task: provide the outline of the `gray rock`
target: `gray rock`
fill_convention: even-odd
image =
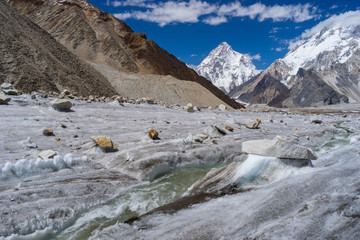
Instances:
[[[19,93],[14,89],[9,89],[7,90],[2,90],[5,94],[10,95],[16,95]]]
[[[4,83],[1,85],[1,89],[5,94],[10,95],[16,95],[18,94],[17,89],[16,91],[10,83]]]
[[[3,105],[8,103],[11,99],[11,98],[5,95],[0,93],[0,105]]]
[[[150,99],[147,99],[146,102],[148,104],[155,104],[154,100]]]
[[[324,122],[321,120],[319,120],[315,119],[317,120],[312,120],[312,123],[317,124],[321,124]]]
[[[48,159],[52,158],[58,154],[54,151],[52,150],[45,150],[41,152],[40,152],[38,156],[43,159]]]
[[[195,112],[193,105],[190,103],[185,106],[185,110],[188,112]]]
[[[316,155],[311,149],[283,140],[253,140],[247,141],[242,143],[242,151],[246,153],[274,157],[286,159],[311,160],[317,159]]]
[[[70,91],[67,89],[65,89],[61,92],[65,95],[71,95]]]
[[[32,92],[31,95],[31,99],[35,100],[36,98],[37,100],[37,92]]]
[[[50,103],[54,109],[62,111],[69,111],[73,105],[69,100],[61,99],[56,99],[50,102]]]
[[[211,125],[207,127],[204,131],[204,133],[212,138],[217,137],[221,137],[227,134],[226,133],[225,131],[221,129],[216,126]]]
[[[259,119],[252,119],[250,120],[246,120],[244,123],[244,125],[248,128],[253,129],[257,129],[259,126],[261,122],[261,120]]]

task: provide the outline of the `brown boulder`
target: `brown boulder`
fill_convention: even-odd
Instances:
[[[102,150],[105,152],[113,152],[119,150],[117,149],[118,145],[117,144],[113,144],[113,143],[110,137],[108,136],[94,136],[90,138],[95,141],[95,142],[100,148]]]
[[[155,140],[159,139],[158,134],[158,132],[154,129],[150,129],[149,132],[149,137],[154,140]]]

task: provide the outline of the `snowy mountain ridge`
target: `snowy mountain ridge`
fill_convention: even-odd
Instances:
[[[360,25],[349,25],[351,26],[342,27],[326,28],[303,42],[298,44],[282,59],[278,60],[284,64],[291,70],[286,72],[283,77],[282,82],[289,87],[293,84],[290,82],[291,76],[295,75],[300,68],[309,69],[313,69],[319,72],[331,69],[336,64],[346,64],[352,57],[360,47]]]
[[[210,52],[210,53],[200,64],[196,69],[197,72],[212,82],[216,86],[221,89],[227,94],[234,88],[249,80],[251,78],[258,74],[260,71],[256,69],[249,56],[240,53],[233,50],[230,45],[223,41],[220,45]]]
[[[353,24],[343,26],[327,27],[312,35],[305,40],[300,42],[290,51],[286,55],[283,59],[278,59],[267,69],[262,74],[269,74],[281,82],[290,89],[295,83],[297,78],[296,75],[300,69],[310,70],[318,75],[322,80],[339,94],[344,95],[348,98],[349,102],[356,102],[360,101],[360,61],[360,25]],[[310,81],[305,79],[303,81]]]
[[[353,54],[355,49],[359,48],[360,40],[360,26],[351,25],[347,27],[337,27],[330,29],[326,29],[312,36],[312,37],[301,44],[299,44],[293,49],[284,57],[284,61],[295,68],[304,67],[304,63],[310,62],[316,58],[320,53],[327,51],[336,51],[337,55],[337,59],[336,60],[340,63],[345,63]]]
[[[242,88],[233,95],[243,101],[248,101],[254,103],[265,103],[274,106],[285,106],[289,107],[306,106],[316,106],[340,103],[341,102],[360,102],[360,24],[344,24],[318,24],[321,26],[328,25],[322,28],[316,27],[308,31],[311,35],[309,34],[287,53],[285,57],[277,60],[268,68],[251,84]],[[288,90],[278,85],[286,86]],[[330,22],[326,20],[325,23]]]

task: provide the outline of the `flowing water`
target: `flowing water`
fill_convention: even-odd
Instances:
[[[84,213],[70,226],[63,231],[56,235],[53,239],[86,239],[90,237],[93,231],[99,231],[104,228],[119,222],[125,221],[131,217],[138,216],[158,207],[171,202],[180,197],[194,183],[205,176],[208,171],[215,166],[207,166],[205,167],[185,167],[174,170],[156,179],[151,183],[133,188],[123,193],[116,198],[102,205],[94,207]]]
[[[72,222],[65,226],[63,230],[51,238],[61,240],[66,239],[87,239],[95,233],[109,226],[116,224],[116,222],[123,222],[132,217],[138,216],[175,200],[188,190],[196,181],[202,178],[214,167],[220,167],[220,165],[216,166],[191,167],[185,167],[176,169],[159,177],[153,181],[147,184],[135,187],[122,193],[116,198],[104,204],[99,205],[89,209]],[[331,140],[320,148],[316,150],[317,155],[321,155],[335,149],[350,143],[349,138],[351,131],[341,126],[341,121],[335,126],[347,130],[333,136]],[[275,161],[267,161],[266,157],[262,157],[259,161],[265,164],[260,172],[263,173],[272,172],[268,178],[278,178],[283,175],[291,175],[296,169],[284,165],[287,170],[284,174],[284,169],[277,167],[272,168],[267,166],[272,166],[270,163]],[[264,175],[257,172],[253,176],[249,176],[249,181],[254,183],[254,177]],[[254,170],[250,169],[252,174]]]
[[[350,139],[349,137],[353,131],[350,129],[342,126],[340,125],[344,122],[341,121],[339,122],[337,122],[335,126],[336,128],[343,129],[344,131],[333,135],[329,142],[326,143],[326,144],[319,148],[315,150],[315,151],[317,155],[321,155],[325,153],[329,152],[338,148],[346,145],[350,143]]]

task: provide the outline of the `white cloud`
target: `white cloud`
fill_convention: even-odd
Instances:
[[[148,7],[147,1],[148,2],[150,1],[146,0],[132,0],[118,1],[116,0],[111,2],[111,5],[115,7],[126,6],[143,7]]]
[[[259,20],[262,21],[266,19],[271,19],[276,22],[281,21],[291,20],[295,22],[303,22],[314,18],[317,16],[310,10],[312,9],[310,4],[305,4],[303,5],[299,4],[297,5],[286,5],[282,6],[276,5],[271,7],[267,7],[265,11],[264,11],[259,14]]]
[[[334,15],[327,19],[321,22],[312,28],[304,31],[301,35],[295,39],[291,40],[289,43],[289,49],[291,49],[308,38],[320,32],[325,29],[329,29],[339,27],[346,27],[352,25],[358,25],[360,22],[360,11],[350,11],[342,14],[336,15]]]
[[[248,6],[242,6],[240,2],[237,1],[232,3],[223,5],[219,8],[218,13],[220,15],[226,15],[234,17],[249,17],[254,20],[257,16],[259,21],[263,21],[267,19],[271,19],[274,21],[283,21],[290,20],[296,22],[301,22],[312,19],[316,17],[315,13],[316,9],[313,9],[310,4],[286,5],[281,5],[267,6],[261,3],[256,3],[252,5]]]
[[[199,22],[199,16],[207,15],[215,11],[216,7],[205,2],[200,1],[196,0],[191,0],[188,2],[183,1],[177,2],[171,1],[165,2],[161,2],[156,5],[147,5],[148,10],[144,11],[134,11],[131,13],[133,18],[140,20],[149,21],[158,23],[161,27],[173,23],[194,23]]]
[[[197,57],[199,55],[195,54],[191,54],[190,57]]]
[[[283,48],[280,47],[276,48],[271,48],[272,51],[275,51],[280,52],[286,49],[287,48]]]
[[[121,20],[125,20],[131,18],[132,18],[133,15],[130,13],[118,13],[113,15],[115,16],[115,17]]]
[[[217,16],[213,17],[209,17],[203,20],[204,23],[211,25],[219,25],[219,24],[227,22],[227,18],[223,16]]]
[[[246,54],[246,56],[250,58],[252,60],[261,60],[261,55],[260,54],[252,55]]]
[[[210,25],[218,25],[227,22],[229,18],[241,17],[239,18],[247,17],[261,21],[268,19],[275,21],[288,21],[301,22],[312,19],[317,17],[316,12],[317,10],[309,4],[287,5],[281,5],[267,6],[261,3],[256,3],[249,6],[244,6],[237,0],[227,4],[209,3],[202,0],[183,0],[177,1],[173,0],[156,3],[150,0],[131,0],[117,1],[111,1],[111,5],[116,6],[134,6],[144,8],[142,11],[134,10],[124,15],[128,18],[132,18],[157,23],[161,26],[163,26],[174,23],[196,23],[200,21]],[[118,16],[123,16],[121,12]]]
[[[335,5],[335,4],[331,6],[330,9],[334,9],[338,8],[338,5]]]

